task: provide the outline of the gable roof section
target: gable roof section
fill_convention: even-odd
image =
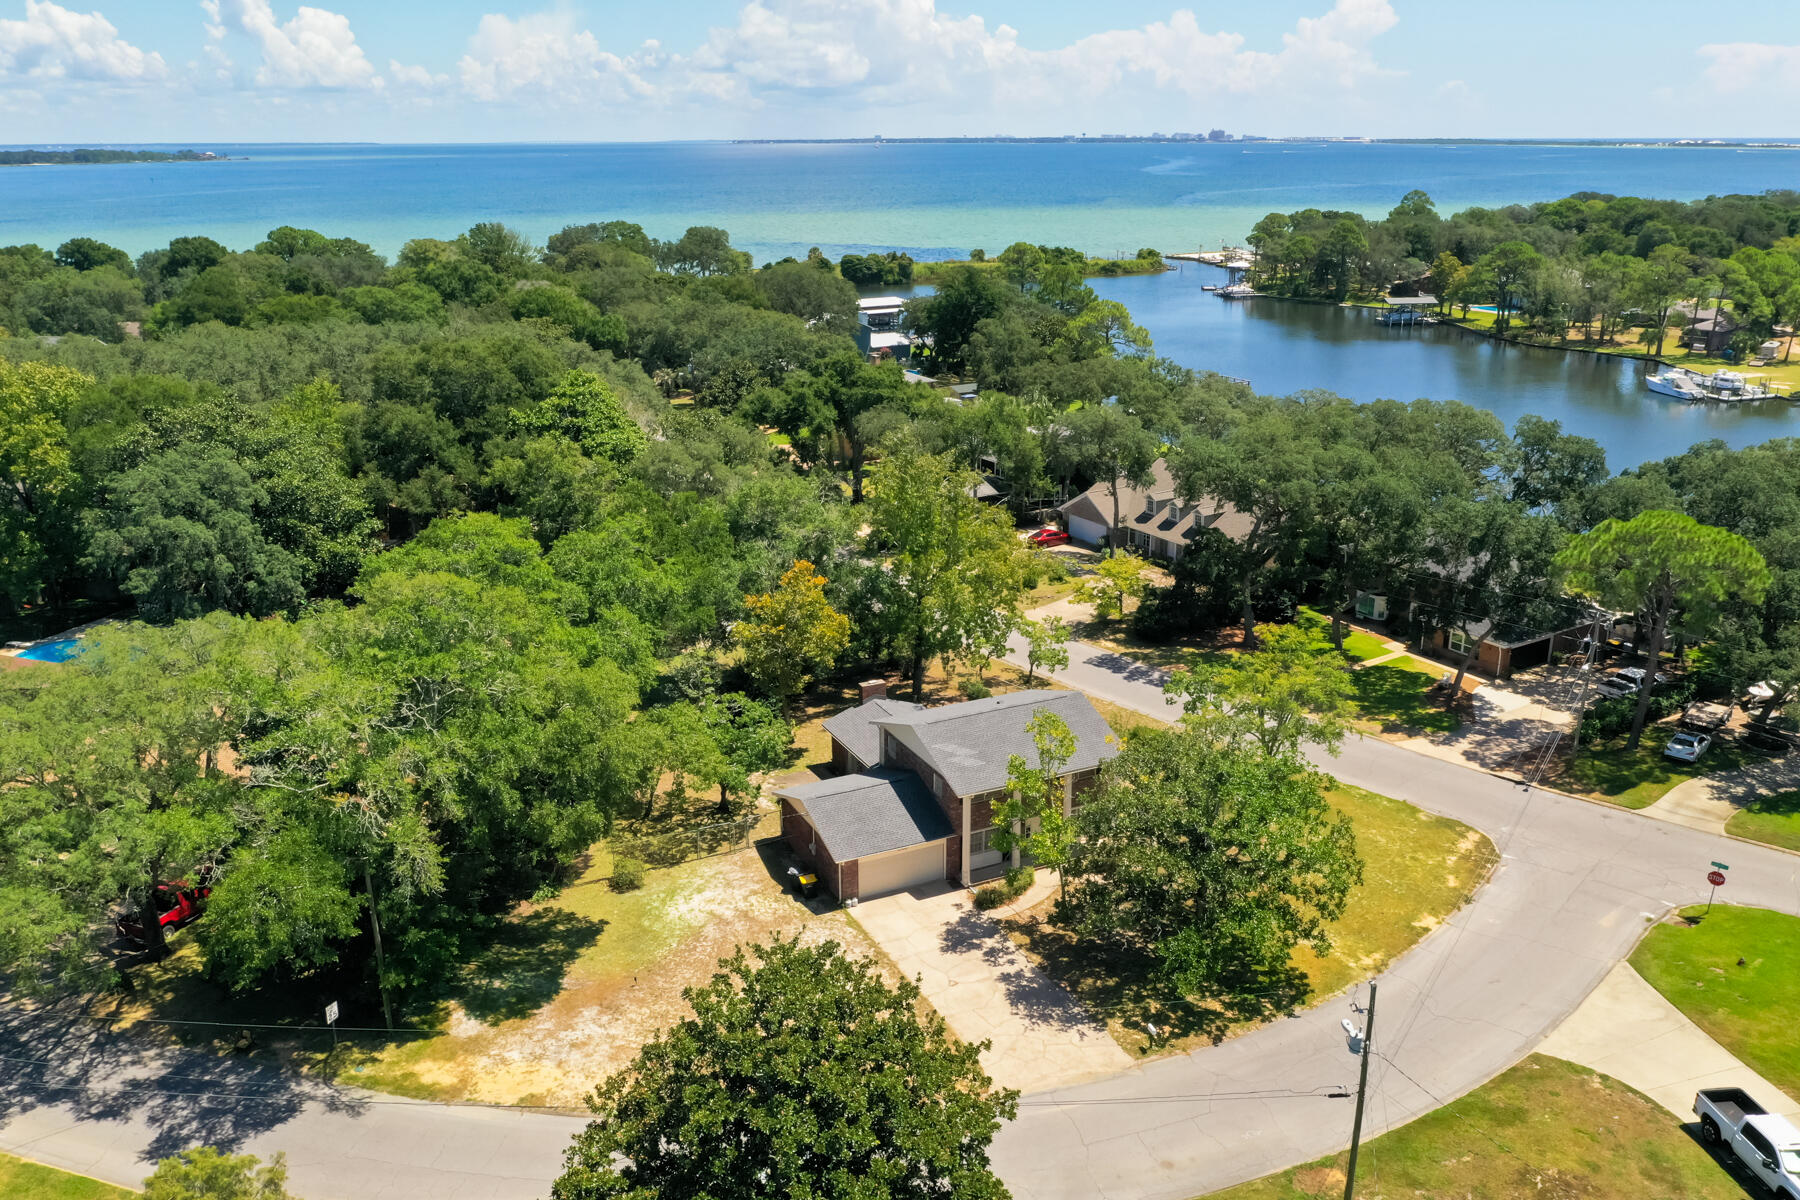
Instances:
[[[953,834],[952,826],[920,780],[913,772],[875,769],[777,790],[777,794],[800,803],[815,832],[836,862],[845,863],[865,856],[941,840]]]
[[[823,728],[863,764],[874,764],[879,759],[880,735],[874,723],[877,719],[901,712],[921,710],[921,705],[881,697],[873,699],[834,715],[823,723]]]
[[[1215,527],[1234,541],[1241,541],[1250,534],[1254,521],[1229,503],[1208,496],[1192,501],[1183,501],[1165,459],[1159,458],[1152,465],[1150,486],[1140,487],[1121,481],[1118,486],[1118,509],[1122,528],[1134,529],[1169,542],[1186,543],[1200,528]],[[1073,513],[1111,528],[1113,507],[1112,485],[1102,480],[1060,507],[1065,517]],[[1171,501],[1176,505],[1176,516],[1169,513]]]
[[[879,728],[903,727],[913,734],[928,764],[943,777],[955,795],[965,796],[998,789],[1006,784],[1010,756],[1018,754],[1035,764],[1037,751],[1026,726],[1037,711],[1052,710],[1065,721],[1076,741],[1076,750],[1064,770],[1071,772],[1091,769],[1118,753],[1117,738],[1084,694],[1071,691],[1026,691],[939,707],[890,714],[874,720]]]

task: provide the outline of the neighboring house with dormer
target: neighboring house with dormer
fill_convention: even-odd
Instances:
[[[1060,507],[1066,531],[1077,541],[1096,546],[1106,544],[1113,527],[1115,485],[1122,546],[1156,558],[1176,561],[1186,552],[1193,537],[1201,530],[1213,527],[1234,541],[1241,541],[1252,531],[1254,520],[1226,502],[1209,497],[1189,501],[1180,495],[1165,460],[1158,458],[1152,466],[1152,482],[1143,488],[1122,480],[1114,484],[1100,481]]]
[[[813,868],[827,888],[842,900],[863,899],[944,879],[965,885],[1003,866],[1001,853],[992,848],[993,804],[1004,796],[1011,756],[1019,755],[1035,765],[1037,752],[1026,724],[1040,711],[1056,712],[1074,736],[1077,747],[1064,772],[1066,812],[1095,785],[1100,764],[1118,753],[1118,739],[1084,694],[1070,691],[1028,691],[931,708],[887,698],[883,684],[864,684],[863,703],[826,721],[836,773],[832,778],[779,788],[782,834],[790,849]]]

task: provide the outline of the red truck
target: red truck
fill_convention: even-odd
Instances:
[[[184,880],[158,884],[153,899],[153,906],[159,914],[159,922],[165,936],[201,915],[211,890],[209,885],[192,886]],[[116,928],[121,937],[138,945],[147,945],[140,914],[135,913],[117,920]]]

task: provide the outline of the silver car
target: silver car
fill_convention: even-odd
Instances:
[[[1664,748],[1664,756],[1686,762],[1694,762],[1710,748],[1713,739],[1710,735],[1686,731],[1675,733]]]

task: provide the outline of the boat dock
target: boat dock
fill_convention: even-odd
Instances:
[[[1790,394],[1794,385],[1787,383],[1759,382],[1767,379],[1766,375],[1747,375],[1722,368],[1708,374],[1666,364],[1662,371],[1648,375],[1644,384],[1653,393],[1671,396],[1692,403],[1733,403],[1771,399],[1796,399]]]

